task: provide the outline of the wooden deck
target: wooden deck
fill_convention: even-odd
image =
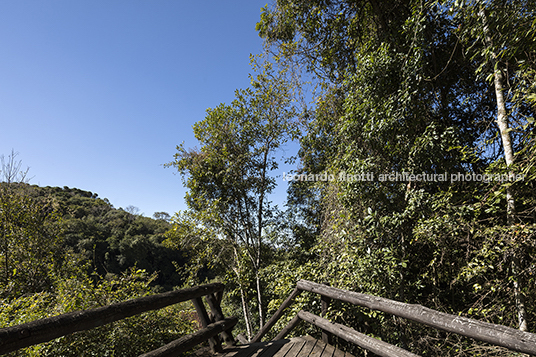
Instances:
[[[291,339],[287,339],[268,342],[263,342],[255,343],[232,347],[225,349],[223,353],[215,354],[219,357],[354,357],[351,355],[339,350],[332,346],[308,336],[302,337],[295,337]]]

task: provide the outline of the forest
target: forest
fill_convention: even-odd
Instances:
[[[225,283],[224,314],[240,317],[235,331],[250,340],[302,278],[340,288],[378,296],[536,333],[536,157],[534,116],[536,109],[536,2],[532,0],[382,0],[276,0],[262,9],[256,30],[264,42],[264,53],[251,56],[250,87],[236,90],[234,101],[207,109],[205,119],[192,126],[199,146],[191,148],[180,145],[165,167],[182,174],[188,208],[171,216],[163,211],[150,218],[117,208],[94,193],[66,187],[39,187],[28,184],[13,155],[3,163],[0,190],[0,326],[4,327],[68,311],[88,308],[170,289],[216,281]],[[63,338],[11,354],[15,356],[64,356],[95,355],[135,356],[194,330],[187,303]],[[327,318],[423,356],[514,356],[519,354],[369,310],[340,304],[331,305]],[[299,309],[319,313],[318,297],[304,293],[272,331],[279,331]],[[284,208],[273,204],[273,192],[278,185],[288,185]],[[367,356],[366,352],[339,340],[335,343],[355,356]],[[293,334],[319,336],[317,328],[301,325]],[[297,146],[296,154],[287,148]]]

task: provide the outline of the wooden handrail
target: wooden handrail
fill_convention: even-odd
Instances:
[[[351,342],[359,346],[380,356],[389,357],[419,357],[419,356],[403,349],[385,342],[358,332],[346,326],[337,323],[333,323],[321,317],[302,310],[296,315],[301,319],[317,326],[349,342]]]
[[[469,337],[520,352],[532,354],[536,354],[536,334],[525,332],[512,328],[471,319],[455,315],[440,312],[415,304],[408,304],[388,299],[335,288],[304,280],[299,280],[296,286],[300,289],[316,293],[324,296],[362,306],[412,320],[439,329]]]
[[[189,350],[198,344],[203,342],[221,333],[229,330],[237,323],[238,319],[234,317],[232,318],[224,319],[209,325],[205,328],[198,331],[192,334],[184,336],[168,344],[148,353],[138,356],[141,357],[172,357],[180,355],[180,354]]]
[[[424,324],[439,329],[465,336],[507,348],[514,351],[536,355],[536,334],[522,331],[512,328],[471,319],[464,317],[440,312],[415,304],[408,304],[384,298],[335,288],[305,280],[299,280],[294,290],[262,329],[257,334],[251,342],[260,342],[262,338],[283,314],[284,311],[301,291],[307,291],[320,294],[322,298],[322,315],[326,312],[329,299],[334,299],[384,312]],[[312,321],[311,315],[306,312],[299,312],[275,338],[275,340],[284,338],[301,320],[307,318]],[[351,342],[358,344],[358,340],[367,345],[369,337],[354,331]],[[319,321],[325,326],[330,327],[323,330],[334,333],[338,330],[343,330],[342,325],[335,327],[325,324],[321,317],[315,316],[314,321]],[[328,340],[329,336],[323,334],[323,339]]]
[[[0,329],[0,354],[11,352],[22,348],[52,340],[79,331],[87,330],[129,317],[153,310],[157,310],[167,306],[194,299],[207,295],[222,292],[225,286],[220,283],[214,283],[133,299],[89,310],[73,312],[38,320],[23,324]]]

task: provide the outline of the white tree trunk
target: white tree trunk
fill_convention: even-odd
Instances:
[[[510,131],[509,122],[504,95],[504,76],[497,59],[497,55],[492,49],[492,64],[494,68],[494,86],[497,103],[497,123],[501,138],[506,166],[509,167],[514,163],[514,153]],[[518,328],[522,331],[527,331],[528,327],[526,317],[527,316],[525,302],[525,297],[521,288],[518,275],[521,270],[521,265],[519,259],[514,255],[512,261],[512,267],[515,302],[518,316]],[[506,190],[506,195],[507,205],[506,209],[508,226],[514,224],[516,219],[515,197],[511,185]],[[479,14],[483,23],[483,29],[486,41],[488,46],[492,47],[493,43],[491,38],[486,15],[481,7]]]

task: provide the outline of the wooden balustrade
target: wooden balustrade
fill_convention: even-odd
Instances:
[[[321,316],[317,316],[305,311],[300,311],[274,339],[282,339],[303,320],[323,329],[322,340],[330,344],[332,334],[381,356],[412,357],[417,355],[387,343],[358,332],[349,327],[330,322],[326,317],[330,301],[334,299],[394,315],[424,324],[436,328],[507,348],[514,351],[536,355],[536,334],[521,331],[512,328],[436,311],[419,305],[403,303],[379,297],[335,288],[301,279],[294,290],[264,326],[255,336],[251,342],[260,342],[263,336],[271,329],[297,296],[303,291],[313,292],[321,295]],[[130,300],[90,310],[74,312],[6,328],[0,329],[0,354],[48,341],[78,331],[86,330],[145,312],[158,309],[187,300],[192,300],[203,328],[196,333],[182,337],[154,351],[145,354],[139,357],[154,357],[175,356],[208,339],[213,352],[222,351],[219,333],[228,346],[235,343],[231,330],[237,322],[236,318],[224,318],[220,305],[224,286],[219,282]],[[204,295],[211,312],[210,318],[201,299]]]
[[[73,312],[38,320],[23,324],[0,329],[0,355],[33,345],[49,341],[79,331],[87,330],[129,317],[153,310],[157,310],[167,306],[189,300],[193,301],[202,324],[205,329],[213,322],[225,321],[211,328],[211,333],[222,326],[226,343],[235,344],[231,332],[232,327],[236,324],[236,320],[224,320],[220,307],[221,295],[224,289],[224,285],[220,283],[214,283],[133,299],[89,310]],[[207,296],[208,303],[215,321],[210,320],[201,300],[202,296]],[[212,339],[210,343],[214,351],[219,351],[221,348],[217,334],[207,337]]]
[[[493,324],[455,315],[440,312],[415,304],[408,304],[375,296],[343,290],[304,280],[299,280],[296,288],[276,312],[265,326],[255,337],[252,342],[260,342],[262,338],[284,313],[284,311],[302,291],[307,291],[320,294],[321,300],[322,316],[326,314],[330,298],[380,311],[421,323],[436,328],[507,348],[514,351],[536,355],[536,334],[531,333],[500,325]],[[330,333],[356,344],[379,355],[402,356],[415,356],[415,355],[391,345],[390,352],[386,354],[378,353],[382,350],[387,350],[385,345],[379,345],[369,337],[342,325],[334,324],[320,317],[302,311],[295,316],[285,328],[274,339],[282,339],[296,326],[303,320],[313,323],[322,328],[325,332]],[[330,339],[330,335],[322,333],[324,342]],[[376,349],[376,345],[381,347]]]

